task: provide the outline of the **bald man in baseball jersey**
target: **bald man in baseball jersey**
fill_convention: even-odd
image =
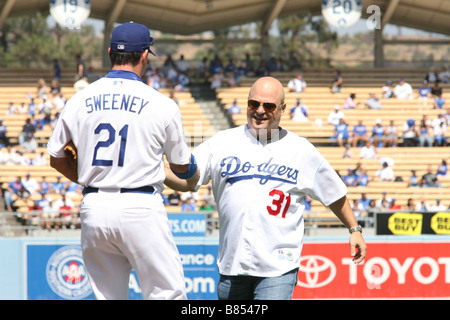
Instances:
[[[81,243],[84,261],[96,299],[128,299],[130,273],[132,268],[136,271],[144,299],[186,299],[185,284],[182,266],[178,251],[173,239],[161,195],[165,178],[164,155],[169,160],[171,172],[188,183],[195,185],[199,177],[197,166],[185,141],[180,110],[172,100],[143,83],[140,78],[146,69],[148,55],[153,41],[147,27],[134,23],[126,23],[117,27],[112,33],[109,52],[112,68],[106,75],[73,96],[63,110],[48,144],[47,150],[51,157],[51,165],[71,180],[75,180],[62,147],[72,140],[78,152],[78,183],[84,186],[80,217],[82,225]]]
[[[297,280],[304,230],[304,220],[303,215],[306,195],[321,202],[330,208],[350,231],[350,252],[356,264],[362,262],[365,256],[366,247],[361,230],[346,197],[347,189],[335,171],[314,146],[305,139],[280,127],[280,120],[285,111],[284,94],[283,86],[277,79],[270,77],[262,77],[255,82],[249,92],[247,114],[247,124],[219,132],[193,150],[201,175],[197,186],[211,182],[219,213],[219,241],[218,264],[220,279],[218,286],[218,299],[292,299],[293,290]],[[165,183],[172,188],[187,190],[188,186],[176,177],[168,176]]]

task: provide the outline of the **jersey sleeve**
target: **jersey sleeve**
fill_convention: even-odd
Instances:
[[[181,165],[187,164],[190,162],[190,158],[191,152],[186,143],[182,122],[181,113],[178,111],[171,120],[166,127],[166,140],[163,146],[165,154],[169,163]]]
[[[347,188],[340,177],[326,159],[323,159],[317,170],[315,174],[312,192],[311,196],[317,200],[321,202],[326,206],[328,206],[341,198],[347,194]]]
[[[71,134],[69,128],[65,120],[66,110],[63,111],[58,120],[47,145],[47,151],[50,156],[57,158],[61,158],[65,157],[64,150],[64,146],[72,139]]]
[[[210,141],[207,140],[194,149],[192,152],[194,155],[197,162],[197,165],[200,171],[200,178],[197,184],[196,189],[197,191],[201,185],[205,185],[208,184],[211,178],[211,156],[212,156],[209,143]]]

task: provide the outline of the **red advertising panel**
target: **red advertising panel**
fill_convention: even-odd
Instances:
[[[442,241],[438,242],[430,241],[406,241],[402,242],[392,241],[384,242],[367,242],[368,247],[366,259],[362,264],[355,265],[350,254],[350,245],[346,242],[309,242],[304,244],[298,277],[298,282],[293,294],[293,299],[339,299],[358,298],[362,299],[381,298],[450,298],[450,241]]]

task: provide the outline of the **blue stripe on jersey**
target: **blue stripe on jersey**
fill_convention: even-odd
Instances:
[[[137,80],[142,82],[142,79],[135,73],[130,71],[120,70],[109,70],[105,77],[108,78],[119,78],[131,80]]]
[[[270,180],[279,181],[292,184],[296,184],[296,181],[292,181],[285,179],[280,178],[271,176],[272,175],[264,175],[254,174],[252,175],[245,175],[241,176],[231,177],[226,180],[227,183],[234,184],[234,183],[242,180],[259,179],[260,179],[260,184],[264,184],[268,181]]]

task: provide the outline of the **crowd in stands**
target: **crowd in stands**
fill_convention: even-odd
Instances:
[[[375,92],[368,92],[366,98],[361,99],[353,92],[340,104],[335,105],[327,120],[336,129],[331,140],[344,149],[343,158],[351,158],[356,147],[360,159],[380,159],[380,169],[371,177],[359,162],[355,168],[348,168],[347,173],[341,176],[346,186],[368,186],[373,181],[395,181],[399,178],[392,169],[391,159],[377,158],[377,148],[397,147],[402,137],[404,146],[434,147],[447,145],[446,131],[450,121],[450,108],[443,97],[439,83],[450,83],[450,72],[444,67],[437,71],[433,69],[427,73],[416,93],[405,79],[399,78],[396,86],[389,80],[380,89],[380,96]],[[168,55],[160,67],[150,64],[145,74],[145,82],[155,89],[173,88],[171,98],[176,101],[175,92],[184,92],[191,82],[192,77],[209,85],[211,89],[239,86],[242,79],[247,76],[262,76],[281,71],[295,72],[295,76],[287,84],[287,91],[300,94],[307,90],[307,80],[303,76],[301,62],[294,56],[288,62],[274,57],[256,64],[247,53],[240,62],[230,57],[225,64],[217,54],[212,60],[204,58],[195,65],[185,60],[182,53],[177,60]],[[0,118],[0,165],[42,166],[48,164],[46,155],[42,152],[38,153],[38,143],[34,135],[41,130],[52,129],[66,102],[61,86],[61,69],[57,60],[53,60],[54,76],[49,86],[43,78],[38,80],[35,92],[29,92],[26,96],[27,101],[10,101],[6,115],[27,115],[26,120],[18,137],[18,145],[11,144],[7,137],[8,129]],[[80,196],[82,191],[80,185],[62,181],[60,176],[50,184],[44,175],[38,183],[28,175],[11,180],[3,190],[6,210],[16,211],[18,202],[25,202],[29,210],[28,214],[18,213],[17,217],[24,224],[36,222],[44,229],[79,228],[79,207],[71,201],[72,196]],[[345,115],[347,109],[383,109],[382,99],[420,100],[433,102],[433,108],[443,110],[436,119],[431,119],[425,114],[419,124],[411,118],[398,126],[394,119],[385,124],[378,118],[371,128],[361,119],[350,127]],[[375,210],[435,210],[440,200],[433,206],[422,201],[416,204],[410,199],[407,206],[401,207],[384,193],[380,199],[370,199],[362,192],[361,199],[352,201],[352,207],[358,217],[371,216]],[[209,186],[208,191],[201,199],[198,193],[180,193],[176,191],[162,196],[165,206],[179,208],[181,212],[213,211],[217,209]],[[447,165],[444,158],[438,168],[429,167],[427,173],[419,178],[413,169],[407,183],[410,188],[441,187],[439,177],[447,175]],[[98,79],[98,75],[86,68],[81,56],[76,56],[77,67],[74,79],[74,91],[82,90],[87,84]],[[299,96],[293,106],[288,108],[290,119],[297,122],[311,121],[309,109]],[[344,85],[344,75],[336,69],[330,77],[330,94],[339,93]],[[242,109],[235,100],[228,110],[230,114],[241,113]],[[307,198],[305,203],[310,210],[311,200]],[[26,157],[30,153],[34,153],[34,157]]]

